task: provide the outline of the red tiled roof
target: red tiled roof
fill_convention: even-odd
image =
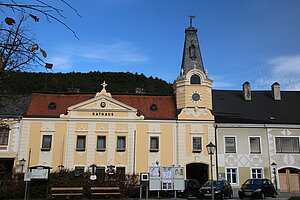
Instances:
[[[60,94],[38,93],[33,93],[31,101],[28,109],[26,115],[29,116],[53,116],[55,117],[66,113],[68,107],[79,103],[95,97],[95,94]],[[112,95],[112,98],[137,109],[140,110],[141,115],[143,115],[147,118],[176,118],[176,101],[174,96],[165,96],[143,95],[130,95]],[[49,110],[48,106],[51,102],[56,103],[56,110]],[[156,104],[158,109],[155,111],[151,111],[150,108],[151,104]]]

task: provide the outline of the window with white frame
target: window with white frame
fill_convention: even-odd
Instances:
[[[249,137],[250,149],[250,153],[256,154],[260,154],[261,152],[260,141],[260,137]]]
[[[84,135],[78,135],[77,138],[76,151],[85,151],[86,136]]]
[[[97,151],[105,151],[106,147],[106,136],[97,136]]]
[[[150,137],[150,151],[153,152],[158,152],[159,150],[159,137]]]
[[[276,153],[300,153],[299,142],[299,137],[275,137],[276,147]]]
[[[237,184],[238,179],[237,174],[237,168],[228,168],[227,167],[226,172],[227,181],[231,183],[232,184]]]
[[[40,150],[45,151],[49,151],[51,148],[52,139],[52,135],[43,135],[42,142],[42,149]]]
[[[124,136],[118,136],[117,139],[117,151],[125,151],[126,147],[126,137]]]
[[[259,178],[263,178],[263,172],[262,168],[252,168],[251,171],[251,177],[254,179]]]
[[[225,137],[225,153],[236,153],[236,144],[235,137]]]
[[[8,145],[9,134],[9,130],[11,130],[7,127],[9,126],[3,126],[1,127],[0,128],[0,145],[6,145],[4,146]]]
[[[192,138],[193,142],[193,152],[195,153],[203,151],[202,150],[202,142],[201,137],[194,137]]]

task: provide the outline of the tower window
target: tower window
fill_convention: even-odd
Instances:
[[[190,81],[191,84],[200,84],[200,77],[199,76],[194,74],[194,75],[191,76]]]

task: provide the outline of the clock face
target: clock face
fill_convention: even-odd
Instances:
[[[201,101],[202,97],[200,93],[196,91],[194,91],[193,93],[192,91],[191,97],[191,101],[194,103],[199,103]]]
[[[200,99],[200,95],[198,93],[194,93],[192,96],[192,100],[195,101],[199,101]]]

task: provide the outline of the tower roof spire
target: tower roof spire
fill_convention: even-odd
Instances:
[[[190,27],[192,27],[192,20],[197,17],[195,16],[189,16],[190,20]]]
[[[185,30],[185,40],[184,45],[182,62],[181,71],[181,76],[185,76],[190,70],[195,69],[201,70],[204,74],[205,73],[199,44],[197,34],[197,29],[192,26],[192,20],[197,16],[189,16],[190,24],[190,26],[186,29]]]

